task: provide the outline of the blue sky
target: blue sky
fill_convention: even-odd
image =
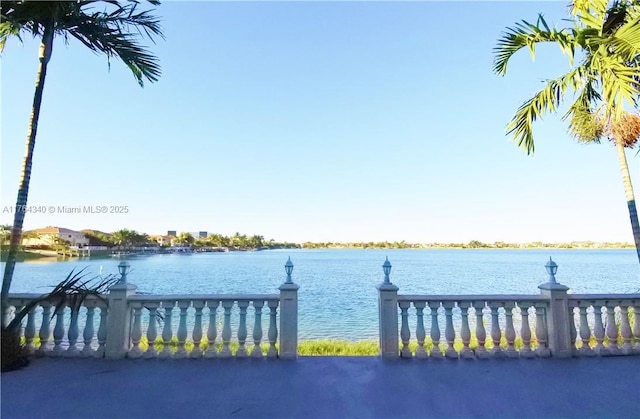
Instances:
[[[25,229],[50,225],[111,231],[125,227],[156,235],[169,230],[256,234],[282,241],[334,241],[405,240],[410,242],[607,240],[633,241],[615,149],[609,144],[585,146],[573,142],[559,117],[551,115],[535,125],[536,154],[528,157],[504,132],[517,107],[543,86],[542,81],[567,71],[568,62],[555,47],[539,47],[535,63],[524,50],[513,59],[506,78],[492,74],[492,50],[502,30],[521,19],[535,20],[538,12],[559,26],[566,17],[566,2],[165,2],[158,8],[167,38],[151,48],[160,57],[163,74],[159,82],[140,88],[124,65],[93,54],[76,41],[56,39],[47,77],[37,140],[29,201],[33,206],[128,206],[128,214],[26,214]],[[37,42],[26,38],[24,44],[9,42],[2,56],[1,206],[14,205],[37,67]],[[640,188],[638,155],[627,152],[633,183]],[[10,224],[13,216],[2,211],[0,222]]]

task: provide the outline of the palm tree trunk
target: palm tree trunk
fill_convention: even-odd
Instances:
[[[45,27],[39,51],[39,67],[37,77],[30,121],[27,137],[26,150],[24,159],[14,215],[14,222],[11,232],[9,249],[3,277],[0,300],[2,319],[2,325],[7,324],[8,307],[8,294],[15,266],[17,254],[21,240],[23,224],[27,202],[37,128],[48,62],[51,56],[54,34],[54,25],[53,20]]]
[[[634,194],[624,147],[620,142],[615,141],[623,182],[627,203],[632,229],[634,240],[639,261],[640,263],[640,225],[637,212]]]

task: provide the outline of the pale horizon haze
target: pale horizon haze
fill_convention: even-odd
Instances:
[[[94,54],[74,39],[56,38],[48,70],[37,136],[28,206],[46,207],[128,206],[127,214],[99,214],[27,213],[24,230],[48,226],[109,231],[128,228],[149,234],[166,234],[167,230],[255,234],[282,242],[324,241],[491,242],[559,242],[584,240],[633,242],[616,150],[611,144],[581,145],[572,140],[560,115],[550,114],[534,124],[535,154],[528,157],[504,131],[519,106],[544,86],[542,80],[558,77],[570,68],[567,59],[554,45],[537,47],[535,63],[524,49],[512,59],[505,78],[492,73],[493,49],[502,31],[522,19],[534,22],[539,12],[559,28],[566,24],[568,2],[190,2],[165,1],[153,12],[162,18],[166,39],[146,44],[159,58],[163,73],[159,81],[140,88],[124,63]],[[15,204],[38,63],[38,43],[25,34],[23,42],[9,40],[1,57],[1,224],[12,224],[14,215],[5,210]],[[636,194],[640,193],[640,166],[637,148],[626,153]]]

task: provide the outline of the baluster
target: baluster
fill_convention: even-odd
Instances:
[[[547,335],[546,318],[546,304],[542,303],[535,304],[536,314],[536,328],[535,332],[536,338],[538,344],[536,352],[539,357],[550,357],[550,351],[548,347]]]
[[[171,348],[171,341],[173,336],[172,325],[172,312],[175,305],[175,301],[163,301],[164,315],[164,322],[162,334],[163,345],[163,349],[159,354],[159,358],[169,358],[173,356]]]
[[[594,336],[596,341],[596,345],[593,350],[596,354],[601,355],[607,355],[608,351],[606,347],[604,347],[603,343],[605,335],[605,331],[603,321],[602,304],[604,303],[593,301],[592,304],[594,308]]]
[[[486,335],[486,331],[484,325],[484,314],[483,310],[486,304],[482,301],[477,301],[473,303],[475,311],[476,317],[476,337],[478,341],[478,347],[475,351],[476,357],[481,359],[489,357],[490,354],[487,351],[485,347]]]
[[[238,301],[238,306],[240,310],[240,317],[238,333],[238,341],[239,345],[236,353],[236,357],[242,358],[247,356],[245,344],[247,336],[246,318],[247,312],[247,308],[250,301],[244,300],[242,301]]]
[[[587,318],[589,303],[581,303],[578,308],[580,313],[580,329],[579,331],[582,342],[582,346],[578,352],[581,356],[594,356],[595,352],[590,348],[589,343],[591,336],[591,331],[589,327]]]
[[[425,336],[426,337],[423,319],[424,315],[423,311],[426,304],[424,301],[415,301],[413,304],[416,309],[417,320],[416,335],[418,346],[416,353],[416,358],[426,358],[426,353],[424,347]]]
[[[41,304],[43,308],[42,317],[42,321],[39,333],[40,345],[35,354],[42,356],[46,355],[49,350],[50,333],[51,310],[51,305],[47,302],[42,302]]]
[[[521,336],[523,343],[523,347],[520,351],[520,356],[526,358],[530,358],[535,356],[535,353],[531,349],[531,331],[529,323],[529,303],[524,303],[520,303],[521,321]]]
[[[280,301],[268,301],[268,306],[270,309],[270,323],[268,333],[269,347],[267,355],[269,358],[277,357],[278,353],[275,345],[276,343],[278,333],[277,330],[276,322],[277,308]]]
[[[227,300],[222,302],[222,306],[224,310],[224,320],[222,334],[223,347],[221,352],[220,352],[219,356],[223,358],[231,357],[232,355],[230,347],[231,333],[231,323],[230,325],[231,310],[235,302]]]
[[[402,342],[402,348],[400,354],[401,358],[411,358],[412,356],[411,352],[409,348],[410,333],[408,323],[408,309],[410,305],[410,301],[399,301],[399,305],[401,312],[401,330],[400,335]]]
[[[193,305],[195,309],[195,322],[192,337],[193,335],[193,349],[190,354],[190,358],[200,358],[204,355],[200,346],[203,334],[202,325],[202,312],[204,305],[204,301],[193,301]]]
[[[13,321],[18,313],[24,308],[24,303],[23,305],[22,300],[19,304],[18,302],[8,309],[8,317],[7,315],[8,322]],[[23,336],[23,329],[22,320],[20,323],[20,327],[18,328],[18,332],[20,340]]]
[[[79,315],[79,311],[80,307],[70,307],[70,321],[69,328],[67,334],[69,345],[68,349],[64,353],[65,356],[70,357],[74,357],[79,355],[79,351],[76,345],[79,335],[78,319]]]
[[[100,322],[97,335],[98,339],[98,349],[94,352],[94,357],[99,358],[103,358],[105,353],[105,349],[107,332],[107,320],[108,308],[105,303],[100,306]]]
[[[461,311],[462,320],[461,327],[461,335],[463,346],[460,355],[462,358],[471,359],[476,357],[472,351],[469,346],[470,344],[471,334],[468,315],[469,315],[469,309],[471,306],[471,302],[462,302],[458,304]]]
[[[35,347],[33,343],[33,340],[35,336],[36,331],[35,322],[35,315],[36,307],[32,307],[28,314],[27,321],[24,333],[25,339],[25,345],[30,354],[35,352]]]
[[[95,303],[90,303],[93,305],[87,307],[86,317],[86,321],[85,326],[83,332],[83,337],[84,345],[81,354],[84,357],[89,357],[93,355],[93,350],[91,344],[93,340],[94,334],[94,321],[95,307]]]
[[[141,318],[142,307],[142,303],[133,303],[133,311],[134,319],[131,334],[132,348],[128,352],[128,357],[133,358],[140,358],[143,353],[139,345],[142,337]]]
[[[491,310],[491,319],[492,323],[491,330],[491,336],[493,343],[493,347],[490,353],[495,357],[500,357],[504,356],[503,350],[500,347],[501,336],[501,332],[499,324],[499,309],[500,305],[497,303],[491,303],[489,306]]]
[[[503,304],[505,312],[506,321],[505,328],[505,337],[507,341],[507,348],[505,352],[506,357],[515,358],[519,356],[516,350],[514,345],[516,336],[515,330],[513,322],[513,310],[515,306],[513,302],[507,302]]]
[[[175,354],[175,358],[183,358],[187,357],[186,347],[185,346],[188,333],[186,324],[187,310],[191,302],[182,300],[178,302],[178,306],[180,310],[180,316],[178,329],[177,334],[178,344],[178,348]]]
[[[253,336],[254,342],[254,346],[251,352],[251,357],[258,358],[262,358],[263,356],[262,350],[260,346],[262,338],[262,327],[261,323],[262,309],[264,305],[264,301],[257,300],[259,301],[253,301],[253,306],[255,310],[255,318]]]
[[[432,318],[430,334],[432,340],[433,346],[430,352],[430,358],[443,358],[443,355],[439,347],[440,337],[440,332],[438,320],[438,310],[440,303],[436,302],[432,302],[429,306],[431,313],[431,320]]]
[[[622,354],[629,355],[633,353],[633,348],[631,344],[632,336],[629,321],[628,310],[629,312],[629,306],[623,306],[623,302],[620,303],[621,325],[621,335],[623,339],[623,344],[621,350]]]
[[[574,357],[577,353],[576,343],[577,339],[577,329],[575,323],[575,307],[569,307],[568,318],[569,322],[570,342],[571,352]]]
[[[151,302],[147,304],[147,308],[149,312],[149,322],[147,331],[147,335],[148,349],[143,353],[144,358],[154,358],[158,356],[157,350],[155,346],[157,337],[157,329],[158,315],[157,310],[159,307],[159,303]]]
[[[60,356],[64,350],[62,347],[62,341],[64,337],[64,312],[65,306],[64,304],[58,307],[57,306],[54,313],[56,317],[56,322],[53,335],[54,337],[54,346],[53,350],[52,355],[56,356]]]
[[[610,355],[617,355],[621,354],[617,341],[617,328],[615,322],[615,303],[607,302],[606,306],[607,310],[607,315],[606,334],[609,339],[608,351]]]
[[[448,358],[458,358],[458,354],[454,347],[455,335],[455,331],[453,326],[452,317],[452,310],[455,302],[444,302],[443,306],[445,310],[445,338],[447,343],[447,347],[444,355]]]
[[[207,305],[209,309],[209,322],[207,331],[207,335],[208,345],[204,355],[206,359],[207,358],[213,358],[217,356],[216,344],[217,332],[217,321],[216,317],[217,313],[217,309],[220,303],[219,301],[208,301]]]
[[[636,300],[634,303],[634,316],[635,322],[633,332],[635,340],[634,353],[640,354],[640,305]]]
[[[2,318],[0,319],[3,325],[7,325],[12,319],[13,318],[12,313],[12,306],[9,304],[2,312]]]

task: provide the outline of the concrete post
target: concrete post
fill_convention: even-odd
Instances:
[[[399,288],[390,282],[384,282],[377,286],[379,293],[379,338],[380,356],[383,358],[399,358],[399,353],[398,306],[397,295]]]
[[[554,282],[548,282],[537,286],[541,290],[541,294],[549,299],[549,307],[546,318],[547,324],[548,347],[553,357],[562,358],[567,358],[572,357],[571,336],[570,328],[575,326],[573,324],[573,319],[569,311],[567,291],[570,287]]]
[[[124,282],[119,282],[111,287],[108,298],[109,303],[108,307],[107,322],[107,334],[105,348],[105,357],[115,359],[124,358],[130,347],[131,310],[128,306],[128,297],[135,294],[137,286]]]
[[[286,282],[279,287],[280,293],[280,350],[279,357],[283,359],[297,359],[298,326],[298,293],[299,285],[292,283]]]

